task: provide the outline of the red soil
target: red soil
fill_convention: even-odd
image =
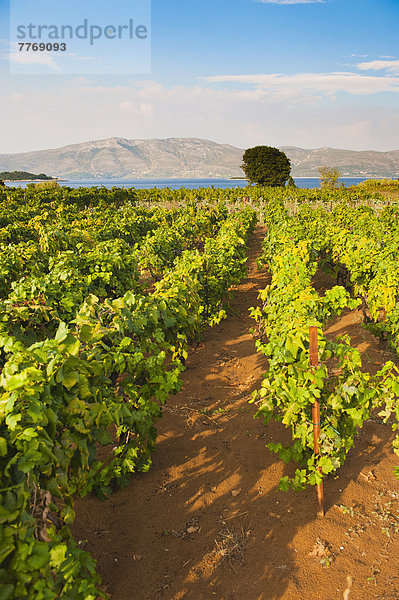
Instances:
[[[229,317],[204,335],[204,341],[188,358],[183,391],[169,400],[159,423],[157,447],[150,473],[134,475],[129,488],[116,493],[105,502],[89,497],[78,502],[74,532],[77,540],[87,540],[87,548],[96,557],[105,588],[114,600],[210,600],[399,600],[399,484],[392,471],[399,461],[392,451],[393,434],[390,427],[373,418],[365,424],[343,468],[325,483],[326,517],[317,519],[314,488],[297,494],[276,491],[280,476],[294,472],[295,465],[287,466],[265,448],[266,442],[289,439],[289,433],[276,422],[265,426],[253,417],[256,408],[248,403],[252,391],[260,385],[266,364],[256,352],[250,329],[255,324],[249,317],[248,308],[257,304],[257,293],[269,282],[267,273],[256,271],[256,257],[260,254],[263,231],[259,228],[252,238],[249,249],[249,277],[236,289]],[[374,371],[387,359],[398,360],[374,336],[361,327],[361,313],[355,311],[333,321],[326,334],[348,333],[363,355],[365,370]],[[331,285],[326,278],[318,277],[318,287]]]

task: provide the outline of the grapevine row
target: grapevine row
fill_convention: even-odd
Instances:
[[[168,396],[181,388],[180,375],[183,369],[189,340],[196,339],[203,326],[218,322],[224,315],[224,304],[229,287],[240,279],[244,273],[246,240],[255,223],[255,213],[248,209],[225,218],[217,233],[205,238],[203,248],[183,249],[150,294],[128,290],[122,297],[101,298],[91,293],[76,310],[76,317],[67,323],[60,320],[54,336],[38,337],[31,345],[27,336],[21,338],[20,331],[10,331],[10,312],[1,324],[0,344],[4,366],[0,380],[0,467],[1,471],[0,516],[3,525],[0,543],[0,581],[2,598],[97,598],[101,593],[93,559],[73,541],[68,527],[74,518],[73,505],[75,499],[95,489],[101,495],[110,493],[115,485],[126,485],[132,472],[148,470],[156,433],[155,423]],[[32,329],[39,331],[42,325],[39,321]]]
[[[360,302],[341,286],[336,286],[321,295],[313,288],[312,279],[321,260],[321,249],[328,235],[321,225],[327,214],[315,210],[309,218],[309,208],[305,206],[303,219],[289,217],[280,201],[268,206],[266,217],[268,224],[262,260],[268,264],[272,273],[272,283],[259,295],[263,305],[252,310],[252,315],[257,322],[257,349],[269,359],[269,368],[261,387],[253,396],[258,405],[258,415],[267,422],[272,418],[281,422],[292,431],[292,444],[286,447],[281,444],[268,444],[269,449],[277,453],[287,462],[293,460],[300,464],[293,475],[283,477],[280,483],[281,489],[301,489],[308,485],[317,485],[327,475],[334,472],[342,465],[349,450],[353,446],[357,431],[376,409],[383,410],[388,417],[395,409],[399,392],[399,372],[396,366],[388,361],[375,376],[362,372],[360,353],[351,347],[349,337],[343,336],[335,341],[327,340],[322,333],[326,320],[346,307],[353,308]],[[315,399],[319,400],[321,415],[320,454],[315,457],[313,442],[312,409]],[[318,327],[319,366],[314,372],[309,365],[309,329],[312,325]],[[337,232],[331,232],[330,240],[337,240]]]

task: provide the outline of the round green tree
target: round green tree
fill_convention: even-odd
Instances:
[[[259,185],[275,187],[283,187],[289,178],[291,170],[291,164],[285,153],[276,148],[267,146],[257,146],[244,151],[242,168],[249,182]]]

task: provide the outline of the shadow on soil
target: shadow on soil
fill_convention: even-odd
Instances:
[[[189,358],[182,392],[168,401],[159,428],[157,447],[149,473],[136,475],[128,488],[116,493],[104,503],[89,497],[79,503],[74,531],[76,538],[88,540],[87,547],[98,560],[98,569],[113,600],[210,600],[267,600],[308,598],[326,600],[341,599],[347,572],[338,570],[334,577],[309,554],[317,538],[333,539],[334,545],[339,544],[337,525],[345,519],[335,506],[342,503],[346,491],[355,485],[362,470],[371,468],[387,457],[392,436],[388,427],[377,423],[367,423],[339,476],[325,481],[326,519],[317,519],[314,489],[297,494],[279,492],[277,488],[280,477],[295,471],[295,465],[285,465],[264,447],[270,441],[288,441],[289,433],[279,424],[271,423],[266,426],[252,418],[256,408],[249,403],[251,392],[259,386],[266,366],[262,358],[256,354],[252,337],[247,330],[254,325],[248,317],[248,308],[255,305],[257,294],[268,282],[267,273],[257,273],[255,266],[263,233],[259,228],[253,236],[249,251],[250,265],[248,280],[238,286],[233,304],[233,316],[205,334],[204,341]],[[309,585],[317,590],[318,579],[322,584],[320,594],[305,592]]]

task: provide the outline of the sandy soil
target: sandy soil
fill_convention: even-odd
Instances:
[[[267,442],[287,439],[288,434],[279,424],[271,423],[266,427],[253,417],[255,407],[248,403],[251,393],[261,382],[265,364],[257,353],[249,330],[253,325],[247,309],[257,303],[257,294],[269,281],[267,273],[256,271],[256,257],[260,254],[263,231],[258,227],[249,246],[249,276],[236,290],[229,318],[205,334],[203,342],[188,358],[183,392],[169,399],[159,426],[157,448],[150,473],[133,476],[130,486],[102,502],[90,496],[78,502],[74,532],[77,539],[87,541],[86,547],[98,560],[98,569],[113,600],[210,600],[399,600],[399,481],[393,476],[393,468],[399,461],[391,449],[393,435],[390,427],[373,418],[361,430],[356,445],[340,472],[325,482],[326,517],[317,519],[314,488],[298,494],[276,491],[280,476],[293,471],[295,465],[287,466],[264,447]],[[348,333],[363,355],[365,370],[373,371],[389,358],[398,361],[373,335],[361,328],[361,313],[355,311],[331,322],[326,334]],[[320,275],[317,284],[322,288],[332,284]]]

